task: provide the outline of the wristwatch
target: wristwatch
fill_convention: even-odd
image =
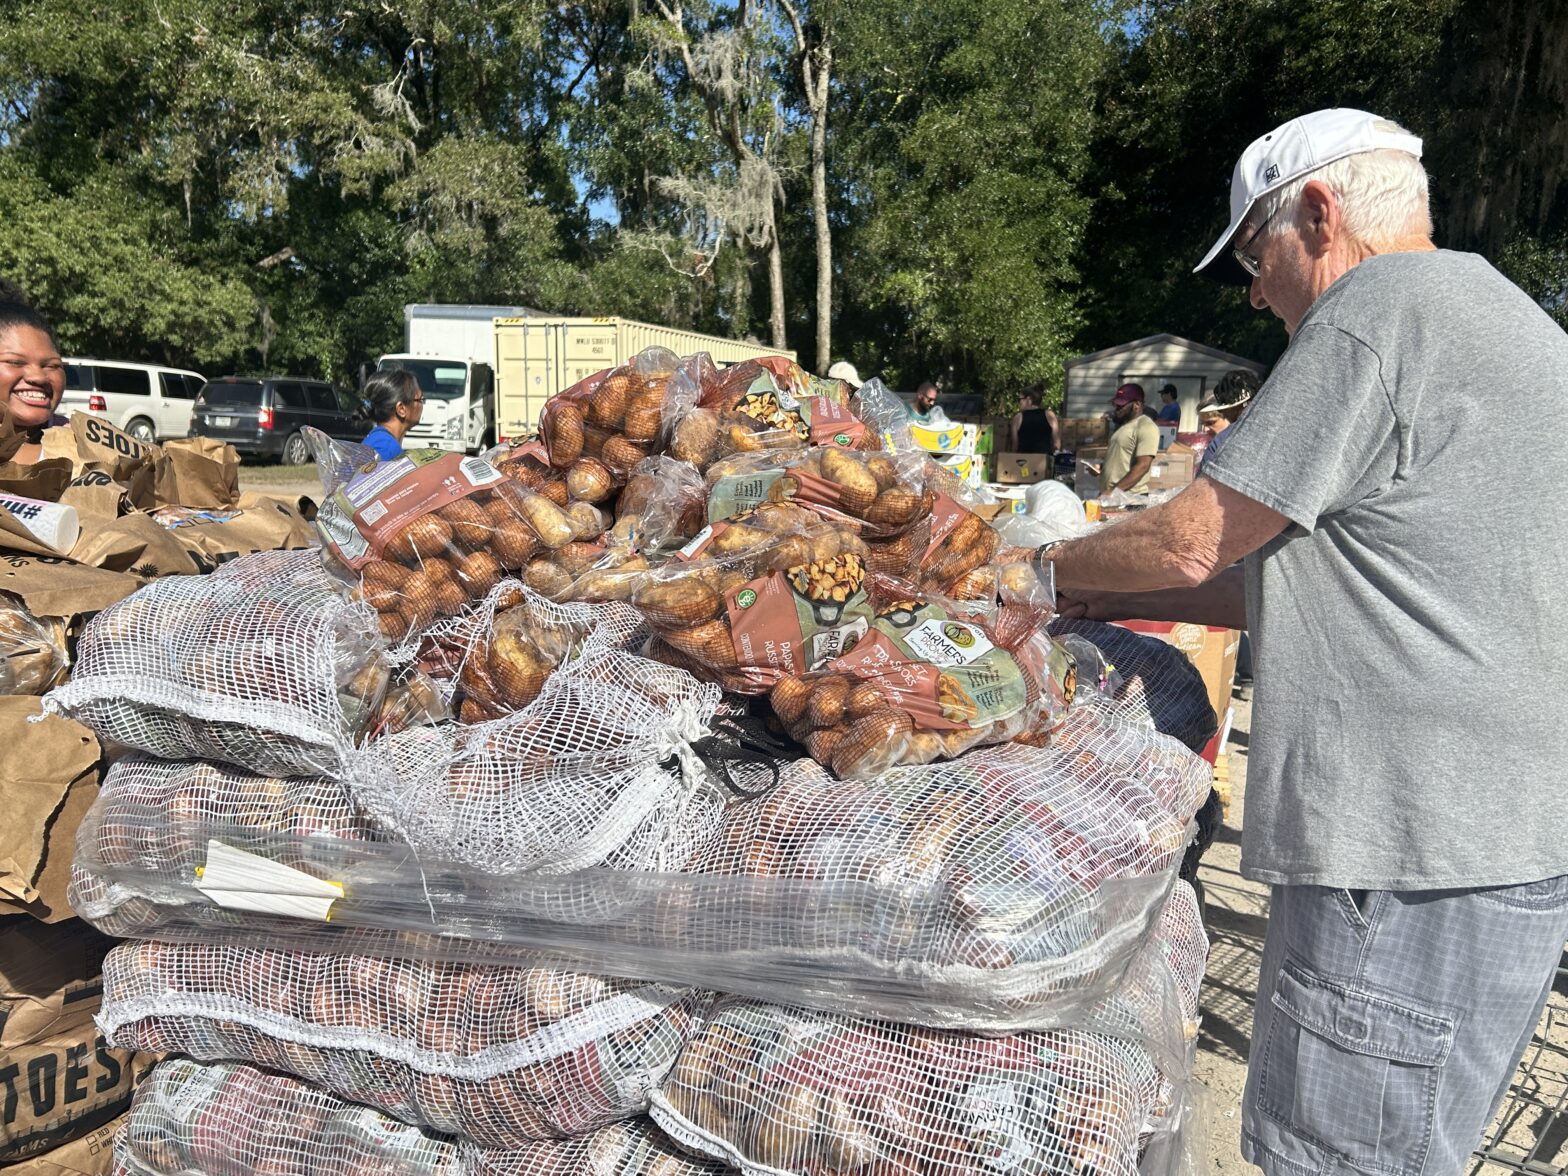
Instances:
[[[1051,561],[1046,558],[1049,552],[1067,542],[1064,538],[1039,545],[1030,558],[1038,579],[1045,585],[1054,591],[1054,569],[1047,568]]]

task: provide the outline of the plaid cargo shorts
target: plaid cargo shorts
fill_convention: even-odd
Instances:
[[[1548,996],[1568,932],[1567,875],[1513,887],[1435,891],[1352,891],[1311,886],[1276,886],[1272,892],[1243,1112],[1242,1155],[1272,1176],[1327,1176],[1355,1172],[1381,1176],[1452,1176],[1460,1172],[1503,1097]]]

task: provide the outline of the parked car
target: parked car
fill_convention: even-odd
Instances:
[[[143,443],[189,435],[193,402],[206,380],[201,374],[187,370],[129,362],[66,358],[66,387],[59,409],[65,416],[76,410],[105,418]]]
[[[291,465],[305,464],[312,456],[302,430],[309,425],[336,439],[359,441],[373,428],[360,397],[323,381],[288,377],[250,377],[228,376],[206,382],[197,398],[190,428],[191,436],[211,437],[232,444],[242,455],[272,459]]]

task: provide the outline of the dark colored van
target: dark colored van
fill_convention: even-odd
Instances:
[[[301,430],[309,425],[336,439],[359,442],[373,428],[359,396],[321,381],[286,377],[230,377],[208,380],[197,397],[192,414],[191,435],[212,438],[229,443],[242,455],[274,460],[291,465],[308,463],[312,454]]]

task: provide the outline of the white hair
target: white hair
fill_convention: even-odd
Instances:
[[[1307,182],[1317,180],[1329,188],[1339,202],[1347,234],[1356,241],[1371,245],[1384,245],[1415,234],[1432,235],[1427,174],[1419,159],[1403,151],[1390,148],[1358,153],[1336,160],[1284,184],[1260,198],[1251,219],[1256,226],[1272,216],[1265,231],[1268,236],[1278,236],[1290,230],[1293,218],[1282,213],[1297,206]],[[1381,123],[1378,128],[1395,133],[1408,133],[1391,123]]]

